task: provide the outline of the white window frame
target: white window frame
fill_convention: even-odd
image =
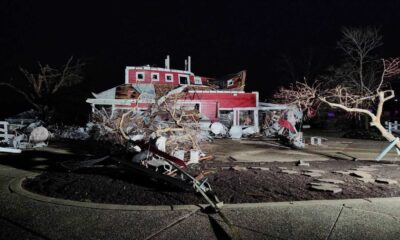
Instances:
[[[190,85],[190,76],[189,75],[179,74],[178,76],[178,80],[180,85]],[[181,77],[185,77],[187,79],[187,83],[186,84],[182,84],[180,79]]]
[[[194,84],[198,85],[202,85],[202,82],[201,77],[195,76],[194,79]]]
[[[151,81],[159,81],[160,79],[160,74],[155,72],[151,72]],[[153,76],[157,76],[155,80],[153,77]]]
[[[136,72],[136,81],[145,81],[145,72]],[[138,74],[142,74],[143,76],[142,80],[141,78],[140,80],[138,76],[140,75]]]
[[[233,86],[234,84],[234,80],[233,79],[229,79],[227,82],[227,86],[230,87],[228,86]]]
[[[164,79],[165,77],[165,82],[173,82],[174,80],[173,74],[171,73],[166,73]],[[171,78],[171,80],[167,80],[169,79],[166,77],[170,76]]]

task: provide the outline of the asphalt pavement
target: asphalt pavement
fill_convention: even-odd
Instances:
[[[33,174],[31,171],[18,169],[10,166],[0,165],[0,239],[154,239],[294,239],[400,239],[400,198],[332,200],[270,203],[250,204],[235,204],[225,205],[222,212],[231,223],[231,227],[217,214],[212,214],[204,212],[201,207],[192,205],[184,206],[125,206],[72,202],[49,198],[29,193],[19,187],[22,179]]]

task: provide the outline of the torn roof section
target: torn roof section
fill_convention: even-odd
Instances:
[[[125,74],[125,84],[110,89],[97,94],[93,94],[95,98],[90,98],[85,101],[92,105],[92,110],[95,111],[96,107],[110,107],[114,110],[120,109],[122,110],[134,108],[141,110],[149,109],[156,100],[162,102],[165,97],[177,91],[185,94],[180,94],[176,100],[179,105],[192,105],[196,107],[201,115],[213,122],[218,121],[221,115],[229,112],[232,118],[232,125],[243,125],[246,116],[251,116],[253,125],[258,127],[258,97],[258,92],[245,92],[244,89],[246,77],[246,71],[242,71],[219,78],[211,78],[198,76],[191,72],[190,61],[190,57],[184,70],[170,69],[169,58],[166,58],[166,68],[157,68],[148,66],[142,67],[136,67],[132,66],[126,67]]]
[[[136,99],[140,94],[144,94],[150,96],[154,96],[156,95],[154,85],[152,84],[123,84],[118,86],[104,91],[97,94],[93,93],[92,93],[95,98],[98,99]]]

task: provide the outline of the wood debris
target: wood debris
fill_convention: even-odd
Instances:
[[[377,183],[392,184],[397,184],[398,182],[396,180],[384,178],[378,178],[375,180]]]
[[[283,173],[288,174],[299,174],[299,172],[294,170],[288,170],[284,169],[280,171]]]

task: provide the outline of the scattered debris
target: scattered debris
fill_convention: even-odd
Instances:
[[[315,177],[313,178],[317,177],[319,177],[323,176],[319,173],[313,172],[305,172],[301,174],[309,177]]]
[[[350,175],[351,173],[351,171],[342,171],[338,170],[340,171],[333,171],[333,173],[335,173],[345,175]]]
[[[378,166],[378,168],[383,166],[381,165],[383,164],[371,164],[373,165],[368,165],[368,167],[375,168],[377,168]]]
[[[259,109],[261,113],[260,114],[264,111],[265,119],[263,125],[264,133],[266,137],[282,137],[288,141],[289,145],[299,148],[304,148],[305,146],[302,133],[296,129],[296,125],[299,125],[302,121],[303,117],[303,113],[297,106],[293,105],[287,105],[264,103],[259,103],[260,106]]]
[[[254,127],[255,126],[251,126],[249,127],[245,127],[242,131],[243,136],[247,136],[245,137],[253,135],[259,132],[258,128]]]
[[[282,170],[286,170],[288,168],[286,167],[277,167]]]
[[[246,171],[249,169],[247,167],[239,166],[235,166],[231,167],[232,170],[239,171]]]
[[[322,143],[323,139],[325,141],[328,139],[316,136],[312,137],[310,139],[310,144],[313,145],[320,146],[324,145]]]
[[[300,160],[297,162],[297,166],[309,167],[311,165],[309,163],[304,161],[305,160]]]
[[[319,173],[322,174],[326,172],[324,170],[314,169],[309,169],[305,170],[305,172],[315,173]]]
[[[375,179],[371,178],[358,178],[356,179],[365,183],[374,183],[375,181]]]
[[[344,184],[344,181],[335,179],[316,179],[317,181],[326,183],[337,184]]]
[[[285,170],[281,170],[282,173],[289,174],[299,174],[299,172],[294,170],[287,170],[283,169]]]
[[[254,170],[268,171],[271,169],[267,167],[259,167],[253,166],[248,168]]]
[[[349,158],[353,161],[357,161],[359,159],[357,157],[349,155],[349,154],[341,152],[337,152],[337,154],[342,155]]]
[[[231,156],[230,157],[229,155],[228,160],[233,161],[237,161],[237,159]]]
[[[379,183],[390,184],[397,184],[398,182],[396,180],[383,178],[377,178],[375,181]]]
[[[400,165],[396,164],[382,164],[383,166],[392,167],[397,167]]]
[[[352,176],[354,176],[360,178],[372,179],[372,175],[366,172],[360,171],[353,171],[349,174]]]
[[[357,177],[358,180],[363,182],[366,183],[371,183],[375,182],[375,180],[370,173],[361,171],[352,171],[351,170],[350,175],[353,176]]]
[[[379,169],[368,166],[362,166],[357,168],[352,168],[351,170],[360,171],[369,172],[376,171]]]
[[[21,122],[15,121],[12,124],[6,121],[0,121],[0,143],[2,143],[5,148],[2,152],[7,152],[20,153],[19,149],[24,149],[42,147],[47,146],[46,140],[47,141],[51,138],[51,133],[43,126],[41,121],[34,122],[21,120]]]
[[[214,159],[214,156],[212,155],[207,155],[200,157],[199,161],[200,160],[201,161],[210,161]]]
[[[336,185],[328,183],[311,183],[311,187],[309,187],[313,190],[324,191],[329,192],[334,194],[337,193],[342,192],[342,189]]]
[[[54,132],[55,137],[63,139],[80,140],[86,140],[90,138],[90,134],[89,133],[94,125],[90,123],[88,123],[87,127],[73,126],[64,126],[60,127],[56,126],[51,126],[51,131]]]

